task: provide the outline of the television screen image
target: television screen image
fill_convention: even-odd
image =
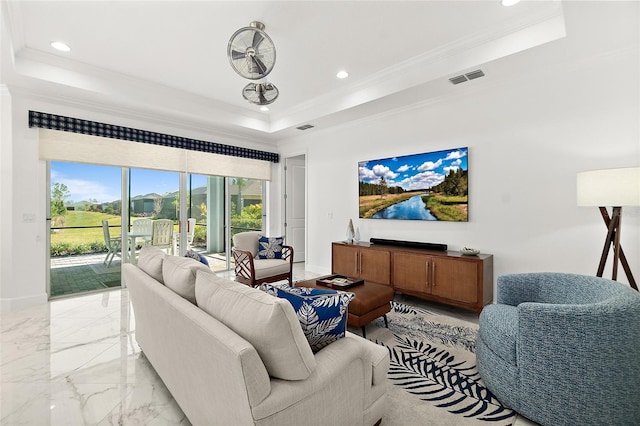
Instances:
[[[468,149],[467,147],[366,161],[358,162],[359,196],[359,217],[374,219],[418,220],[437,221],[468,221]]]

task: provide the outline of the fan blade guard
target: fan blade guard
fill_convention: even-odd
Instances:
[[[252,22],[251,26],[241,28],[234,33],[229,40],[227,53],[230,64],[236,73],[242,77],[251,80],[258,80],[267,76],[272,70],[275,64],[276,54],[276,50],[273,42],[269,36],[263,31],[264,26]]]
[[[275,85],[271,83],[249,83],[243,88],[242,95],[250,103],[258,105],[268,105],[272,103],[277,99],[279,92]]]

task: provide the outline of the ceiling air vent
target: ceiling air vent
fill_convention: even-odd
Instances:
[[[302,131],[310,129],[314,127],[315,126],[308,124],[303,125],[296,128],[299,130],[303,130]]]
[[[455,85],[458,84],[471,80],[485,76],[484,72],[481,70],[476,70],[468,73],[450,78],[449,79],[450,82]]]
[[[465,74],[466,77],[470,80],[476,79],[477,78],[482,77],[485,75],[483,71],[481,70],[476,70]]]
[[[449,79],[450,80],[452,84],[456,85],[464,82],[468,80],[467,79],[464,75],[460,75]]]

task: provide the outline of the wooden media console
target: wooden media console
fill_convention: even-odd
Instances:
[[[468,256],[456,251],[440,251],[409,247],[382,244],[333,242],[332,247],[332,273],[343,275],[393,287],[394,291],[446,304],[453,305],[474,310],[479,313],[485,305],[491,303],[493,298],[493,256],[489,254],[480,254],[476,256]]]

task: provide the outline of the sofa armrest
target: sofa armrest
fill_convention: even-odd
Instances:
[[[365,348],[371,368],[371,384],[376,385],[385,384],[387,375],[390,365],[390,360],[389,351],[386,347],[370,342],[370,341],[350,332],[346,332],[346,338],[361,340],[361,344],[365,346]]]
[[[294,251],[293,247],[288,245],[283,245],[282,256],[283,260],[288,260],[291,265],[293,264]]]
[[[271,379],[271,392],[267,398],[252,409],[256,421],[269,418],[268,424],[278,424],[277,417],[282,415],[289,419],[290,412],[301,413],[299,424],[303,424],[313,417],[313,413],[321,410],[323,416],[336,415],[338,419],[335,424],[362,424],[362,407],[367,407],[370,402],[370,398],[373,380],[381,381],[380,386],[383,394],[385,385],[384,376],[389,365],[389,358],[387,349],[348,332],[345,337],[327,346],[315,354],[316,368],[308,379],[299,381],[291,381]],[[327,407],[336,397],[336,392],[342,402],[341,407],[331,407],[331,413],[326,413]],[[334,424],[330,420],[326,424]]]

